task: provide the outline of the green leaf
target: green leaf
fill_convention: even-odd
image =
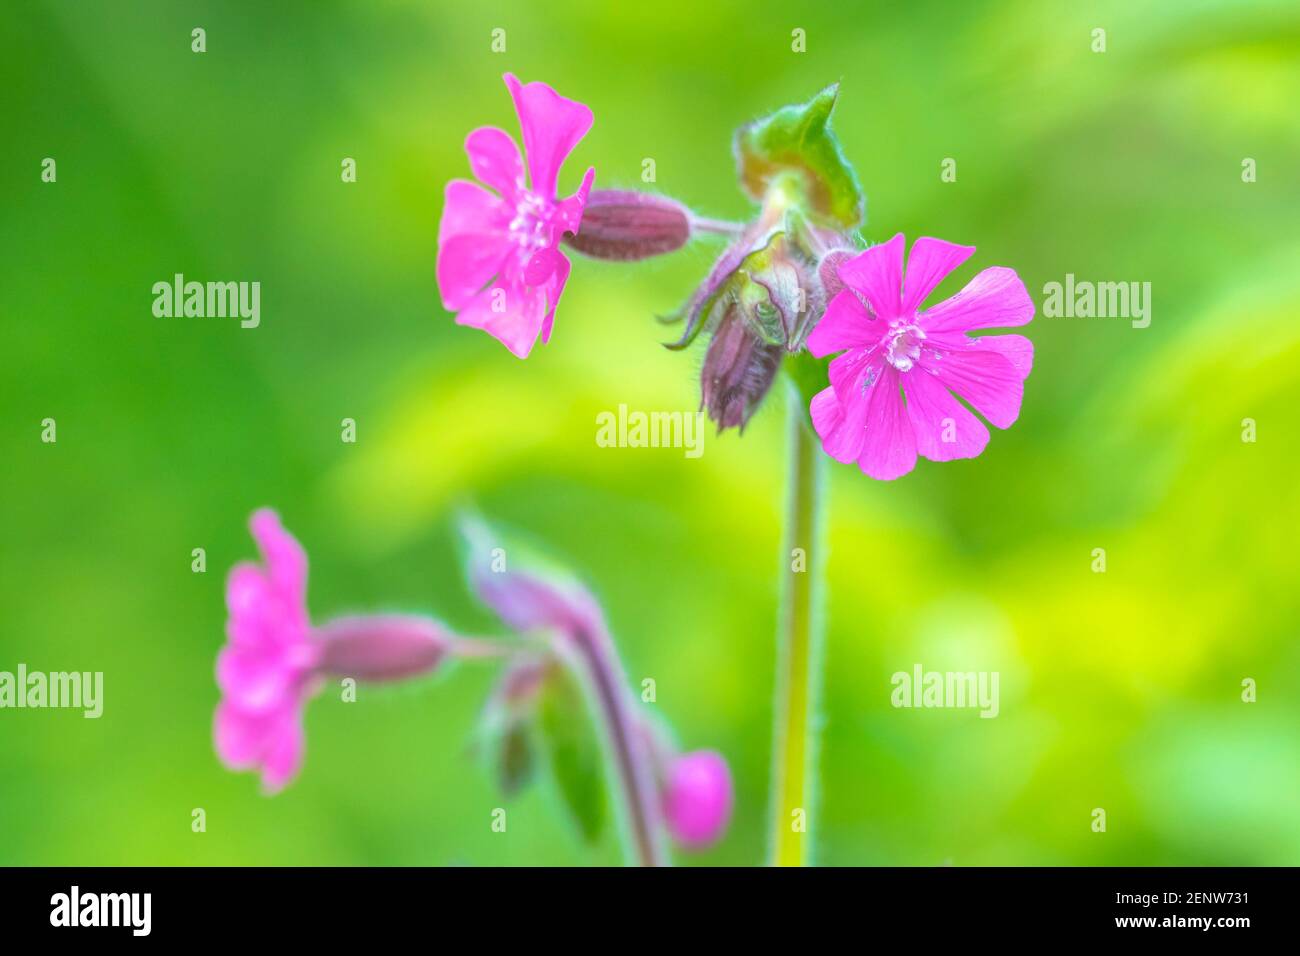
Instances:
[[[557,666],[552,670],[541,696],[538,725],[551,770],[561,795],[584,840],[590,844],[597,841],[603,829],[606,816],[606,788],[601,744],[586,707],[581,685],[576,677],[565,667]]]
[[[527,721],[514,721],[503,732],[499,741],[497,769],[498,782],[503,794],[508,797],[518,793],[531,781],[534,770],[534,756]]]
[[[805,104],[787,106],[765,118],[742,127],[736,132],[734,144],[740,180],[748,195],[761,203],[774,187],[784,189],[816,219],[849,228],[856,228],[864,219],[865,200],[855,171],[844,155],[839,142],[830,125],[830,118],[838,93],[838,83],[823,90]]]

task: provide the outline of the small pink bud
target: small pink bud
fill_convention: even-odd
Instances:
[[[733,805],[733,788],[729,768],[724,758],[715,751],[693,751],[673,760],[668,769],[668,778],[663,794],[664,816],[673,838],[684,847],[690,849],[703,849],[717,841],[724,833],[729,823]]]
[[[365,681],[390,681],[419,676],[434,670],[450,652],[451,637],[440,624],[429,618],[401,615],[382,615],[338,618],[316,631],[321,649],[320,671],[333,676],[350,677]]]
[[[825,300],[829,303],[845,286],[838,274],[839,265],[853,258],[856,254],[853,250],[843,249],[834,249],[823,257],[818,266],[818,274],[825,291]]]
[[[579,231],[566,239],[568,244],[582,254],[595,258],[622,261],[632,261],[674,251],[684,246],[691,236],[691,217],[687,208],[672,200],[658,195],[622,190],[596,190],[589,194]]]

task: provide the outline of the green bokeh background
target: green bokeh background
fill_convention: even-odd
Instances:
[[[690,862],[756,864],[764,855],[783,465],[783,398],[774,393],[744,436],[709,437],[698,461],[673,450],[598,449],[594,417],[608,408],[694,409],[700,353],[670,354],[652,317],[683,301],[717,249],[706,243],[641,267],[577,261],[550,344],[520,363],[486,335],[455,326],[438,304],[433,265],[443,183],[468,172],[462,137],[477,124],[518,129],[501,73],[542,80],[593,107],[597,122],[561,176],[566,189],[592,164],[601,186],[638,185],[643,157],[655,158],[659,188],[711,216],[745,218],[728,145],[733,126],[841,80],[835,125],[869,195],[868,238],[929,234],[979,247],[939,296],[991,264],[1015,267],[1041,307],[1043,284],[1065,278],[1152,283],[1152,320],[1035,318],[1036,358],[1019,421],[975,461],[930,464],[891,484],[830,463],[827,657],[816,855],[825,864],[1300,864],[1297,399],[1300,395],[1300,122],[1300,13],[1293,2],[905,4],[349,2],[48,2],[8,4],[0,47],[5,142],[0,154],[0,304],[3,316],[0,669],[103,670],[106,704],[98,722],[69,711],[0,710],[0,864],[581,864],[619,861],[617,839],[584,849],[546,783],[505,804],[467,749],[491,671],[467,667],[431,684],[312,703],[304,773],[278,798],[218,766],[209,738],[226,569],[253,553],[245,519],[258,505],[274,505],[310,552],[312,614],[390,608],[433,611],[467,631],[492,627],[461,581],[450,518],[464,501],[546,543],[602,597],[632,678],[655,677],[660,711],[687,747],[718,747],[735,769],[738,809],[726,841]],[[1000,671],[1001,715],[892,709],[889,676],[918,662],[930,669]],[[262,282],[262,327],[242,331],[234,320],[153,318],[151,285],[174,275]],[[508,833],[490,832],[491,808],[509,806]],[[44,417],[58,420],[58,444],[38,440]],[[357,159],[358,183],[340,182],[341,158]],[[208,573],[190,572],[193,547],[207,548]],[[506,29],[508,53],[489,52],[492,28]],[[339,441],[342,418],[358,421],[356,445]],[[45,156],[57,159],[58,183],[39,182]],[[207,29],[207,53],[190,52],[193,27]],[[957,159],[957,182],[940,182],[943,158]],[[1258,682],[1258,702],[1241,702],[1242,678]],[[1092,53],[1092,28],[1107,29],[1107,52]],[[206,809],[207,833],[190,832],[194,807]],[[1107,833],[1091,832],[1094,807],[1108,811]],[[807,53],[791,52],[793,28],[807,30]],[[1242,183],[1245,157],[1258,161],[1258,182]],[[1092,572],[1092,549],[1106,548],[1107,572]]]

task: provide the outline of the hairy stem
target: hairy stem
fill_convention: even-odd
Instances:
[[[781,866],[804,866],[811,861],[813,802],[815,779],[816,747],[814,718],[821,681],[822,645],[820,605],[822,594],[823,545],[821,540],[823,455],[807,422],[805,408],[797,390],[791,387],[788,398],[788,444],[790,457],[782,564],[781,605],[777,637],[778,645],[771,813],[771,864]]]
[[[732,237],[739,236],[744,229],[744,224],[710,218],[692,217],[691,222],[692,230],[696,232],[717,234]]]
[[[637,864],[644,866],[663,866],[666,861],[663,849],[651,754],[629,708],[625,677],[612,641],[604,631],[581,629],[572,633],[572,645],[586,664],[595,704],[600,714],[619,779],[618,789],[623,801],[625,821],[630,830]]]

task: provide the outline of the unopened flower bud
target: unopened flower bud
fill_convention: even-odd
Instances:
[[[838,266],[854,257],[858,253],[848,249],[836,249],[827,253],[818,264],[818,275],[824,290],[826,303],[834,298],[845,286],[838,273]]]
[[[708,346],[701,373],[702,407],[721,430],[732,427],[743,428],[771,387],[784,353],[784,348],[764,341],[745,321],[738,307],[732,306],[725,314]]]
[[[604,631],[602,612],[596,600],[581,584],[558,571],[547,574],[531,570],[519,570],[505,562],[506,551],[487,524],[467,515],[460,524],[466,548],[466,571],[472,588],[510,629],[522,632],[549,629],[571,634]]]
[[[350,677],[365,681],[391,681],[420,676],[434,670],[451,651],[452,638],[442,625],[429,618],[401,615],[382,615],[339,618],[318,629],[316,634],[322,650],[318,670],[331,676]]]
[[[662,797],[664,818],[675,841],[689,849],[703,849],[717,841],[724,833],[730,821],[734,799],[731,775],[725,759],[715,751],[695,751],[678,757],[670,763]]]
[[[632,261],[674,251],[684,246],[691,236],[691,214],[684,206],[663,196],[624,190],[596,190],[589,194],[578,233],[567,238],[568,245],[585,255],[606,260]]]

